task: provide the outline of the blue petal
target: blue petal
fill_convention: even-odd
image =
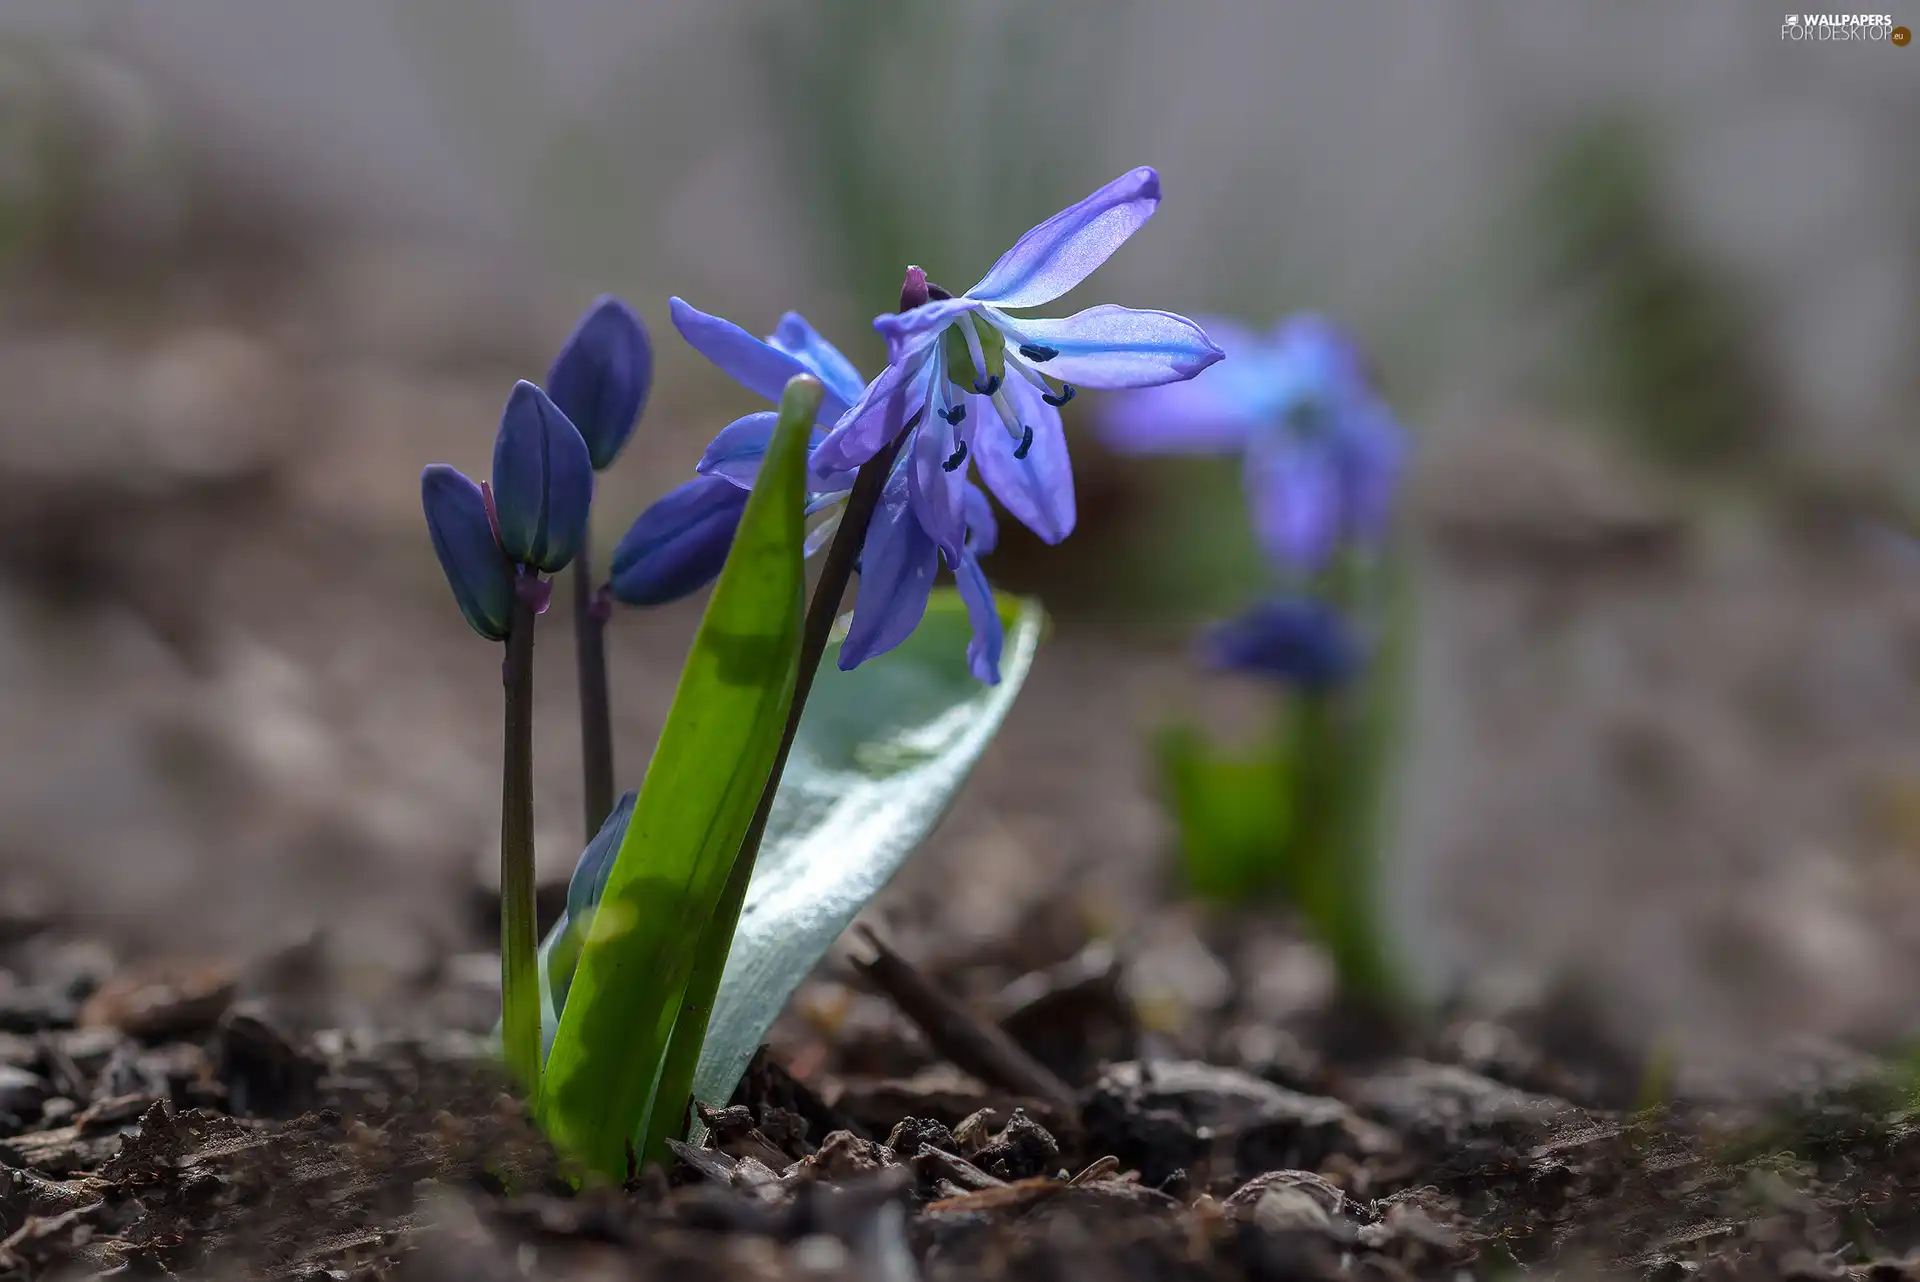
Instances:
[[[989,584],[976,559],[970,555],[963,555],[954,566],[956,587],[966,606],[973,631],[967,652],[970,671],[975,678],[990,686],[1000,682],[999,665],[1004,646],[1004,627]]]
[[[778,417],[775,411],[763,411],[744,416],[723,428],[708,446],[695,470],[702,476],[721,476],[744,488],[751,488],[771,440]],[[826,436],[825,430],[817,426],[811,431],[809,449],[817,449]],[[843,489],[851,487],[850,472],[841,484],[819,487],[823,489]]]
[[[1323,568],[1341,541],[1343,530],[1342,481],[1333,456],[1324,448],[1293,443],[1274,444],[1262,440],[1250,450],[1245,474],[1255,534],[1267,555],[1281,565],[1307,574]]]
[[[1226,359],[1189,380],[1134,390],[1106,401],[1099,416],[1103,441],[1119,452],[1146,454],[1228,454],[1243,450],[1249,432],[1268,420],[1275,411],[1273,355],[1265,340],[1237,321],[1218,317],[1194,318]]]
[[[997,414],[983,397],[969,398],[986,420],[974,431],[975,455],[983,480],[1009,512],[1047,543],[1058,544],[1074,530],[1077,514],[1071,462],[1059,411],[1044,401],[1039,392],[1022,378],[1008,382],[1006,392],[1023,423],[1000,426]],[[1019,443],[1010,432],[1021,434],[1030,426],[1034,436],[1025,459],[1013,457]]]
[[[897,468],[886,485],[863,544],[859,582],[851,624],[840,651],[839,667],[846,671],[897,646],[910,635],[925,613],[938,566],[938,551],[912,510],[906,468]]]
[[[1381,402],[1371,401],[1353,409],[1341,440],[1345,482],[1346,522],[1352,538],[1376,539],[1388,523],[1407,447],[1403,430]]]
[[[788,381],[796,375],[815,373],[802,360],[755,337],[729,321],[701,312],[676,296],[669,301],[673,323],[685,339],[728,376],[770,402],[778,403]],[[837,418],[845,412],[849,404],[836,392],[832,384],[824,382],[825,394],[819,416],[822,421]]]
[[[963,297],[933,301],[905,312],[879,315],[873,322],[875,330],[886,339],[891,354],[902,345],[936,331],[944,329],[965,314],[980,310],[981,303]]]
[[[698,477],[675,488],[644,511],[617,547],[611,563],[613,597],[623,603],[639,606],[659,605],[684,597],[709,583],[721,572],[750,493],[722,477]]]
[[[886,446],[914,416],[925,408],[936,361],[931,360],[938,334],[921,335],[868,386],[861,399],[837,421],[820,446],[813,452],[810,466],[818,476],[856,469]]]
[[[967,531],[964,550],[976,557],[982,557],[991,553],[998,544],[998,523],[987,494],[979,486],[970,482],[965,486],[963,502]]]
[[[643,323],[626,304],[610,296],[602,296],[582,318],[549,369],[546,391],[586,440],[595,471],[610,466],[634,430],[652,384],[653,352]]]
[[[1208,631],[1202,642],[1203,658],[1213,667],[1262,674],[1304,689],[1322,690],[1343,684],[1354,675],[1362,659],[1360,646],[1343,619],[1328,607],[1305,599],[1263,602],[1239,618]]]
[[[423,506],[432,543],[462,614],[477,633],[488,640],[504,640],[510,628],[514,599],[513,569],[496,541],[481,487],[449,465],[435,463],[423,469],[421,480]]]
[[[1093,272],[1153,214],[1160,200],[1159,178],[1152,168],[1141,167],[1129,172],[1028,231],[965,296],[1000,307],[1019,308],[1039,305],[1061,296]]]
[[[540,388],[524,380],[517,383],[503,411],[493,457],[493,494],[501,547],[511,559],[546,573],[555,573],[569,563],[585,537],[595,477],[588,447],[577,429]]]
[[[570,920],[584,924],[602,899],[606,883],[630,822],[637,798],[637,792],[629,791],[623,795],[604,821],[602,827],[582,853],[569,883],[566,912]]]
[[[816,374],[826,388],[848,406],[858,399],[866,382],[848,359],[836,348],[817,333],[799,313],[789,311],[781,319],[774,334],[767,339],[770,345],[795,357]]]
[[[1059,352],[1041,367],[1048,376],[1080,386],[1102,389],[1142,388],[1187,379],[1222,359],[1224,354],[1193,321],[1173,313],[1131,309],[1105,303],[1063,319],[1015,320],[990,312],[988,318],[1017,344],[1046,346]]]
[[[937,413],[924,417],[909,443],[910,454],[906,464],[910,500],[924,530],[950,559],[960,556],[967,530],[963,508],[968,468],[964,460],[950,471],[946,468],[961,448],[961,434]]]
[[[1316,313],[1299,313],[1283,319],[1274,329],[1272,346],[1277,355],[1306,371],[1314,382],[1321,385],[1364,386],[1368,382],[1363,352],[1349,334],[1329,319]]]

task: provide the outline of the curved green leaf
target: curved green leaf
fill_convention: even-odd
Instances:
[[[627,1175],[630,1137],[645,1120],[702,929],[714,910],[772,767],[795,685],[803,610],[805,448],[822,390],[813,379],[795,379],[783,397],[776,434],[694,642],[603,896],[585,936],[546,1064],[542,1120],[556,1147],[590,1171],[617,1182]]]
[[[958,594],[941,590],[916,631],[900,647],[847,673],[837,668],[838,639],[827,649],[781,783],[718,993],[694,1083],[695,1098],[713,1107],[725,1105],[748,1062],[789,997],[860,911],[880,891],[946,814],[1025,681],[1044,630],[1045,614],[1034,600],[1005,601],[1000,608],[1008,630],[998,686],[984,686],[969,673],[966,656],[971,627]]]
[[[782,780],[721,984],[695,1078],[695,1098],[714,1107],[726,1103],[749,1060],[791,994],[858,913],[892,877],[947,812],[1028,675],[1047,621],[1035,600],[1002,603],[1008,633],[999,686],[982,686],[967,670],[965,651],[971,628],[957,593],[936,592],[920,628],[902,646],[847,673],[837,668],[838,637],[827,650]],[[575,933],[563,916],[539,951],[548,1035],[556,1024],[555,992],[565,1004]]]

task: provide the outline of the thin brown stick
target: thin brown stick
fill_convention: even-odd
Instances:
[[[902,1011],[954,1065],[987,1083],[1051,1106],[1065,1119],[1078,1119],[1078,1103],[1073,1089],[1029,1055],[1001,1029],[974,1016],[935,985],[863,924],[858,932],[876,954],[873,959],[853,962],[859,972]]]

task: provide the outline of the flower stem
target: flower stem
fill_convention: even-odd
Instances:
[[[592,579],[590,544],[585,536],[573,561],[574,616],[582,745],[582,766],[586,841],[592,842],[613,806],[613,752],[605,636],[606,615],[595,608],[595,591]]]
[[[537,1110],[541,1062],[540,1009],[537,974],[531,760],[532,668],[536,607],[525,593],[517,593],[510,630],[506,639],[501,852],[502,1034],[508,1069]]]
[[[721,978],[774,802],[812,686],[880,496],[905,436],[904,430],[861,467],[824,562],[804,621],[796,683],[786,722],[774,762],[717,907],[701,937],[692,974],[683,997],[641,1152],[643,1160],[665,1159],[665,1140],[685,1135],[694,1079]]]

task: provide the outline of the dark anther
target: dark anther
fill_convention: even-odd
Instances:
[[[956,426],[963,421],[966,415],[966,406],[962,403],[953,405],[951,408],[937,411],[938,415],[951,426]]]
[[[1043,393],[1042,399],[1048,404],[1057,407],[1063,406],[1074,398],[1077,389],[1071,384],[1062,384],[1061,390],[1058,395]]]
[[[954,297],[951,293],[935,283],[929,281],[927,285],[928,295],[930,299],[935,301],[948,300]]]
[[[1034,440],[1034,433],[1031,426],[1024,426],[1022,440],[1013,452],[1013,457],[1017,460],[1024,460],[1028,455]]]
[[[984,396],[991,396],[999,390],[1002,384],[1002,376],[990,375],[986,380],[984,385],[977,378],[972,385],[975,393]]]
[[[1039,345],[1024,344],[1019,347],[1019,353],[1035,363],[1044,363],[1053,359],[1058,356],[1058,349]]]
[[[950,473],[959,469],[965,462],[968,456],[968,447],[963,440],[952,455],[942,464],[943,470]]]

